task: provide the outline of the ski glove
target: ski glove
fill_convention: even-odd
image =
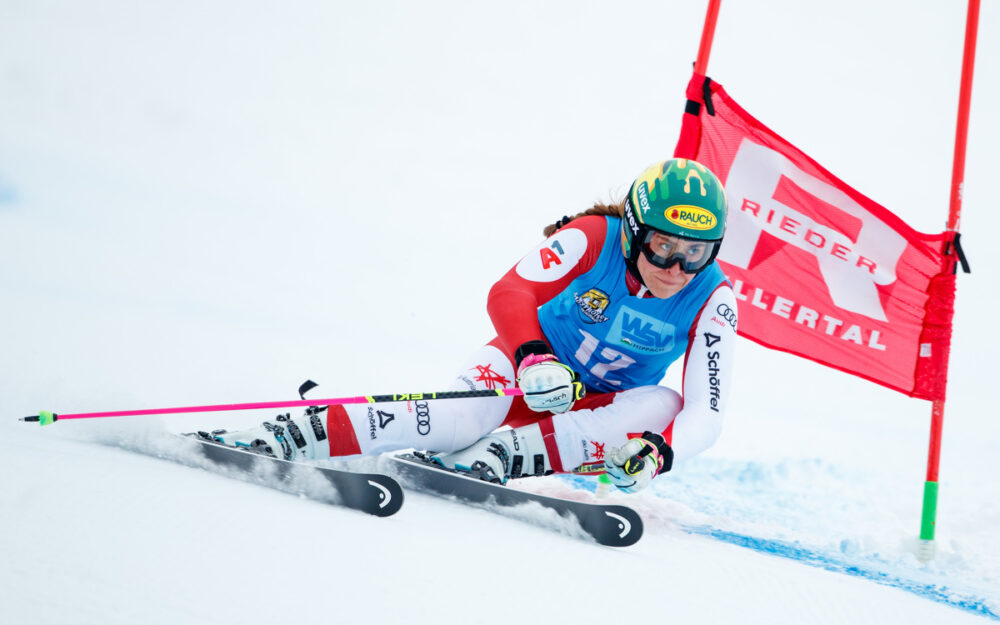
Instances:
[[[612,484],[624,492],[635,493],[645,489],[656,475],[670,470],[673,459],[673,450],[661,435],[647,431],[639,438],[633,438],[620,448],[613,448],[606,454],[604,468]]]
[[[561,362],[551,353],[525,355],[519,365],[517,375],[518,385],[524,393],[524,401],[530,409],[537,412],[563,413],[569,411],[576,400],[584,396],[584,388],[577,373]]]

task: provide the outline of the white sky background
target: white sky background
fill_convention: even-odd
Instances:
[[[550,3],[378,5],[175,3],[6,3],[0,23],[0,198],[0,287],[4,295],[0,403],[12,414],[290,397],[300,380],[312,376],[332,395],[437,388],[450,378],[458,361],[492,334],[483,306],[489,285],[539,238],[540,227],[595,200],[621,196],[638,171],[672,152],[705,10],[701,3]],[[709,71],[748,110],[843,178],[923,231],[940,231],[946,216],[965,10],[956,3],[859,3],[727,2],[721,12]],[[977,324],[978,310],[990,310],[995,251],[982,234],[993,229],[987,186],[995,156],[998,44],[990,34],[996,7],[984,5],[970,137],[964,234],[975,274],[960,279],[946,443],[964,430],[979,440],[981,394],[992,379],[977,357],[996,352],[997,340]],[[820,421],[860,414],[867,429],[897,411],[924,436],[927,405],[794,358],[743,345],[743,371],[772,371],[768,378],[744,374],[736,382],[734,412],[807,424],[806,440]]]
[[[445,386],[466,354],[493,336],[484,301],[491,284],[539,239],[542,226],[599,200],[618,198],[647,165],[672,154],[705,12],[705,2],[394,3],[48,2],[0,2],[0,417],[5,420],[44,410],[66,412],[294,398],[299,382],[312,377],[326,396],[433,390]],[[918,230],[940,232],[946,218],[965,15],[962,2],[729,2],[722,6],[709,72],[747,110],[856,188],[889,208]],[[1000,9],[989,1],[982,8],[967,168],[963,239],[975,274],[960,277],[945,429],[939,536],[975,546],[999,517],[995,452],[1000,430],[990,390],[995,384],[990,360],[1000,347],[991,319],[1000,249],[991,242],[999,222],[992,195],[1000,103]],[[912,533],[918,529],[930,405],[743,341],[727,430],[707,458],[827,458],[911,487]],[[248,423],[259,415],[233,414],[170,420],[169,429]]]

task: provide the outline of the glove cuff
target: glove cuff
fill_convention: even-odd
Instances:
[[[515,370],[519,370],[524,359],[531,355],[553,355],[553,350],[546,340],[532,340],[522,344],[515,350],[514,357]]]
[[[644,441],[654,446],[659,454],[660,460],[660,467],[657,474],[661,474],[669,471],[672,467],[674,453],[670,445],[667,443],[662,435],[645,430],[641,437]]]
[[[531,366],[545,362],[554,362],[560,364],[556,356],[549,354],[538,355],[536,354],[530,354],[523,359],[517,370],[517,378],[520,379],[522,372]]]

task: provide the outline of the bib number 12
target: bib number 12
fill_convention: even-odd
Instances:
[[[599,340],[591,334],[583,330],[579,329],[584,338],[574,356],[577,361],[584,364],[592,375],[611,385],[620,386],[621,382],[617,380],[610,380],[605,377],[610,371],[623,369],[637,362],[628,356],[610,347],[603,348],[600,352],[600,357],[607,360],[603,362],[598,362],[592,366],[588,366],[599,344]]]

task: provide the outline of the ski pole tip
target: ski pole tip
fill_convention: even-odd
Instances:
[[[27,416],[20,419],[23,422],[38,422],[42,426],[48,425],[58,420],[58,415],[54,413],[46,411],[40,411],[38,415]]]

